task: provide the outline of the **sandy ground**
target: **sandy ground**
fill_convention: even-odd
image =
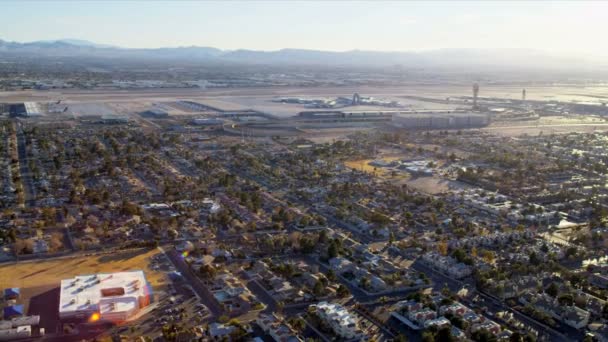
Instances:
[[[452,191],[465,188],[467,187],[467,185],[459,182],[444,179],[440,177],[431,176],[429,177],[413,177],[407,180],[406,183],[409,186],[420,191],[430,194],[437,194],[442,193],[448,191]]]
[[[377,175],[387,175],[390,171],[386,168],[378,167],[368,164],[375,159],[363,159],[361,160],[357,160],[347,161],[344,163],[346,167],[369,173],[374,173]],[[389,162],[400,158],[392,158],[382,157],[384,158],[377,158]]]
[[[435,175],[431,176],[419,176],[411,175],[404,171],[398,171],[392,176],[391,169],[380,167],[375,167],[369,164],[374,159],[364,159],[362,160],[345,161],[345,166],[354,169],[371,173],[389,180],[398,184],[406,184],[417,190],[430,194],[436,194],[466,188],[467,185],[459,182],[446,179]],[[397,155],[395,156],[384,156],[377,158],[388,162],[400,159],[407,159],[406,155]]]

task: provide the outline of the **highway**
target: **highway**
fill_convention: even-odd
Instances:
[[[571,124],[566,123],[562,124],[550,124],[528,125],[523,125],[501,126],[495,126],[485,127],[481,130],[499,130],[507,129],[530,128],[540,128],[563,127],[583,127],[604,126],[608,126],[608,123],[573,123]]]

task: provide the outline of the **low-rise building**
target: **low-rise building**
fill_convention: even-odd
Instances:
[[[345,308],[338,304],[323,302],[311,306],[322,321],[329,325],[336,335],[342,338],[351,339],[356,337],[359,329],[357,317],[352,314]]]
[[[276,342],[298,342],[302,340],[283,320],[273,315],[260,314],[256,320],[256,322],[264,332],[271,336]]]
[[[143,271],[130,271],[77,276],[71,279],[65,279],[61,281],[60,292],[59,315],[61,319],[73,318],[94,321],[122,322],[127,320],[133,316],[141,309],[149,305],[151,300],[151,288],[146,279]]]

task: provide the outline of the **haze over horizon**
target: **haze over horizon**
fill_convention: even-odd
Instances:
[[[287,2],[157,2],[145,3],[137,1],[117,2],[41,2],[4,1],[0,25],[1,39],[22,42],[45,40],[82,39],[97,43],[129,48],[150,48],[188,46],[207,46],[227,50],[245,49],[270,51],[288,48],[333,51],[365,50],[370,51],[418,51],[455,48],[492,49],[502,48],[539,50],[558,55],[597,58],[608,55],[608,47],[601,43],[603,33],[608,31],[608,23],[602,16],[608,12],[608,2],[559,2],[555,3],[495,2],[488,3],[472,2],[459,3],[443,2]]]

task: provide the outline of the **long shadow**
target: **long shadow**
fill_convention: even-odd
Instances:
[[[35,296],[31,297],[27,315],[40,315],[40,327],[45,329],[46,333],[55,333],[58,326],[59,318],[58,312],[60,288],[57,287]]]
[[[49,269],[45,269],[37,271],[36,271],[22,277],[19,279],[25,279],[33,276],[47,271]]]
[[[138,249],[136,250],[132,250],[125,252],[118,252],[114,254],[110,254],[99,257],[97,260],[99,263],[114,262],[118,261],[127,260],[146,253],[149,252],[149,249]]]

